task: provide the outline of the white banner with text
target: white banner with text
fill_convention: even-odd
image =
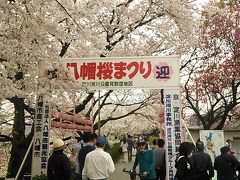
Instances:
[[[63,66],[67,70],[66,74],[69,79],[74,81],[78,81],[82,87],[92,89],[119,89],[140,88],[163,89],[172,89],[180,86],[179,65],[179,61],[177,56],[171,56],[161,57],[155,56],[157,57],[113,57],[91,58],[71,58],[63,59]]]

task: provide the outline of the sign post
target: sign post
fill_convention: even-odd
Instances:
[[[167,179],[172,180],[174,180],[174,176],[176,171],[175,167],[175,160],[178,155],[179,149],[182,139],[182,127],[180,117],[181,119],[180,102],[180,94],[179,90],[166,90],[165,92],[164,90],[165,104],[165,125],[166,129],[165,138],[167,146],[166,153],[166,158],[168,166],[166,166],[166,169]]]
[[[44,102],[43,97],[44,96],[38,96],[37,101],[36,107],[36,111],[34,127],[33,149],[32,160],[32,167],[31,178],[32,178],[37,175],[47,174],[47,163],[49,151],[49,137],[50,117],[50,108],[48,104]]]

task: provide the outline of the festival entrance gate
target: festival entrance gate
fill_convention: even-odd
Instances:
[[[164,126],[166,147],[167,179],[172,180],[174,179],[175,169],[174,167],[178,149],[183,137],[182,130],[180,110],[180,85],[179,60],[177,56],[167,56],[165,57],[116,57],[94,58],[79,58],[63,59],[63,64],[67,71],[68,78],[75,81],[78,81],[83,88],[94,89],[96,90],[105,89],[164,89],[164,104],[165,108],[164,113]],[[49,106],[41,102],[36,106],[40,105],[42,107],[37,108],[37,114],[38,116],[35,123],[38,123],[38,118],[43,120],[40,128],[35,127],[35,132],[33,144],[33,159],[37,151],[37,159],[32,166],[32,177],[46,173],[46,166],[47,158],[49,142],[48,138],[45,138],[49,131],[45,127],[49,127],[50,120],[49,119],[50,110]],[[36,138],[37,138],[40,143],[36,146]],[[91,126],[91,122],[87,120],[89,122],[83,122]],[[39,133],[40,129],[44,130]]]

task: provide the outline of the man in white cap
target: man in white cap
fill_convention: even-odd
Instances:
[[[71,167],[70,162],[68,158],[63,152],[63,151],[66,147],[66,146],[63,140],[59,139],[55,139],[53,142],[53,153],[50,157],[48,161],[48,167],[47,176],[48,180],[68,180],[71,176]]]
[[[106,179],[110,176],[108,175],[111,174],[114,172],[115,168],[113,161],[109,153],[105,152],[104,150],[106,143],[107,143],[105,138],[100,136],[96,139],[96,144],[97,148],[94,150],[88,153],[85,160],[84,167],[82,173],[82,179],[85,180],[108,180]]]

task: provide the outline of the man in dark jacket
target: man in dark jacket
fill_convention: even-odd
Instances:
[[[220,149],[221,153],[221,155],[220,155],[215,158],[214,167],[217,171],[217,179],[220,180],[234,180],[236,175],[236,169],[239,173],[240,171],[240,163],[235,156],[230,153],[230,148],[225,146]]]
[[[198,141],[196,144],[196,146],[197,152],[193,153],[192,157],[191,155],[191,160],[193,168],[195,169],[196,175],[196,180],[207,180],[211,179],[214,175],[214,170],[211,159],[210,155],[207,155],[209,154],[203,152],[204,148],[204,143],[202,141]]]
[[[97,136],[98,137],[95,133],[91,134],[92,133],[85,133],[83,136],[83,140],[85,144],[80,150],[78,155],[79,169],[79,180],[82,180],[82,171],[84,167],[84,165],[85,159],[87,154],[92,151],[95,150],[96,140]]]
[[[60,139],[55,139],[53,142],[53,153],[50,157],[48,161],[48,165],[47,176],[48,180],[68,180],[71,176],[71,166],[68,158],[63,152],[63,151],[66,147],[65,142]]]

